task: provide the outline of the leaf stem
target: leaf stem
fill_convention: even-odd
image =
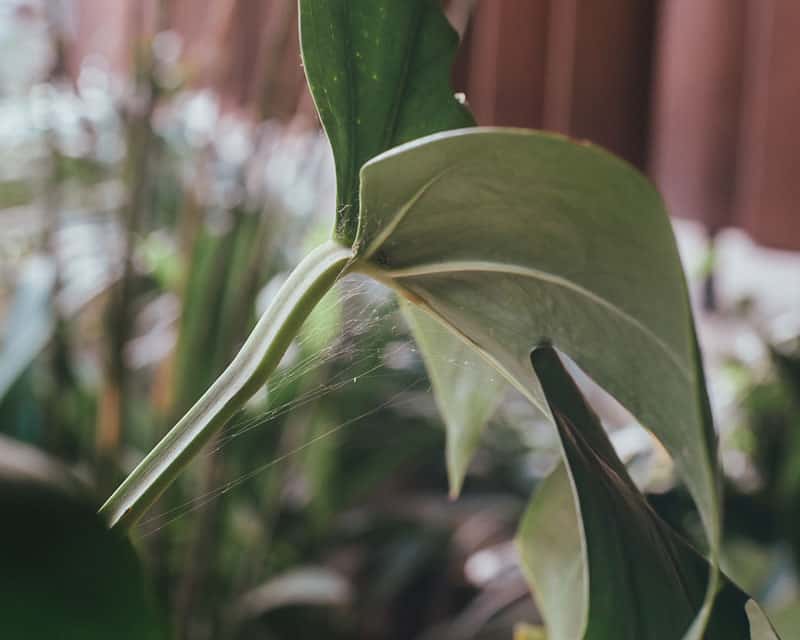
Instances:
[[[232,362],[195,404],[126,478],[99,510],[112,528],[128,529],[137,521],[209,440],[213,434],[225,424],[266,381],[277,365],[307,316],[342,273],[352,258],[352,251],[333,241],[329,241],[308,254],[290,275]]]

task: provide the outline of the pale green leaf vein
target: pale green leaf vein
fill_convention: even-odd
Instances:
[[[458,273],[496,273],[533,279],[564,288],[580,295],[605,308],[631,326],[635,328],[661,349],[675,367],[679,370],[683,377],[690,381],[693,379],[690,372],[670,347],[660,337],[634,317],[610,301],[566,278],[538,269],[514,264],[491,261],[478,260],[476,261],[452,261],[426,264],[400,269],[388,270],[386,274],[395,279],[402,279]],[[422,194],[417,194],[416,199]],[[430,183],[424,187],[430,187]]]
[[[370,259],[379,248],[384,244],[428,190],[432,187],[440,180],[450,173],[458,168],[458,164],[451,167],[438,173],[428,181],[422,185],[412,197],[397,211],[389,222],[385,224],[381,230],[369,243],[367,247],[360,256],[361,260],[365,261]]]

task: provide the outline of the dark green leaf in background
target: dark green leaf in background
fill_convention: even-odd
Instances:
[[[120,531],[110,531],[76,481],[64,470],[37,451],[6,438],[0,438],[0,585],[0,638],[26,640],[160,640],[166,637],[145,588],[141,567],[129,540]]]

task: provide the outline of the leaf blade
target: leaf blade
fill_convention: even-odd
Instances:
[[[716,558],[720,530],[715,439],[683,273],[663,203],[651,184],[627,164],[590,145],[577,145],[559,136],[512,129],[469,129],[434,135],[392,150],[370,161],[362,170],[360,222],[355,269],[379,279],[441,320],[484,356],[522,393],[547,413],[544,395],[529,362],[530,350],[549,342],[563,350],[657,435],[671,453],[699,508],[712,554]],[[702,631],[716,585],[712,581],[696,627]]]
[[[621,161],[590,146],[573,144],[560,137],[519,130],[471,129],[436,135],[391,151],[368,163],[362,173],[362,217],[357,250],[362,251],[382,237],[380,248],[359,262],[357,268],[386,282],[430,310],[501,364],[520,390],[541,407],[544,400],[527,359],[530,349],[547,340],[564,350],[602,386],[614,395],[663,441],[675,458],[697,501],[713,546],[719,530],[713,428],[701,408],[699,375],[688,296],[671,229],[658,194],[646,180]],[[425,271],[425,265],[475,263],[512,264],[545,276],[537,280],[515,273]],[[421,197],[418,185],[434,181]],[[675,417],[670,407],[683,404],[682,413]],[[620,317],[632,318],[623,327]],[[662,390],[654,399],[652,389]],[[510,309],[508,300],[519,301]]]
[[[431,133],[475,124],[471,115],[454,97],[449,87],[449,77],[458,37],[447,21],[438,3],[431,0],[349,0],[343,3],[324,0],[302,0],[300,4],[301,49],[308,83],[323,125],[332,145],[337,173],[337,214],[335,237],[348,244],[352,243],[358,222],[358,198],[359,170],[364,163],[389,148]]]

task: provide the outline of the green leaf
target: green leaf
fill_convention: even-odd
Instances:
[[[563,443],[566,465],[561,465],[542,485],[524,518],[518,539],[524,570],[538,597],[552,640],[674,640],[684,636],[704,602],[710,565],[655,514],[628,475],[598,420],[551,347],[536,349],[531,358]],[[741,640],[770,638],[762,631],[750,633],[749,612],[758,610],[757,605],[727,579],[723,579],[716,606],[703,636],[706,640]],[[769,624],[761,613],[759,623],[769,630]],[[582,597],[585,603],[577,607],[575,600]],[[578,500],[573,503],[571,482]]]
[[[0,437],[0,512],[3,518],[0,535],[0,638],[84,640],[116,638],[123,640],[155,640],[165,637],[164,629],[146,590],[140,565],[128,540],[117,532],[108,530],[77,482],[64,470],[36,450]]]
[[[301,47],[307,80],[323,125],[333,148],[337,177],[337,212],[335,236],[345,244],[352,244],[358,222],[359,170],[364,163],[387,149],[430,133],[473,125],[473,119],[467,110],[455,100],[449,84],[450,69],[459,38],[444,16],[438,0],[300,0],[300,27]]]
[[[659,438],[672,455],[698,506],[714,559],[717,554],[720,527],[714,437],[686,287],[669,221],[660,198],[650,183],[626,163],[593,146],[573,143],[559,136],[514,129],[472,129],[430,136],[387,152],[363,166],[361,178],[361,216],[354,269],[375,277],[430,313],[485,357],[520,391],[546,412],[543,394],[529,362],[530,350],[547,341],[563,350]]]
[[[446,427],[447,435],[446,455],[451,497],[458,497],[469,464],[480,442],[481,434],[495,410],[507,386],[504,379],[473,349],[449,332],[427,314],[409,304],[403,304],[401,308],[414,334],[422,355],[432,385],[435,398]]]
[[[787,390],[795,402],[800,403],[800,335],[791,339],[775,345],[771,345],[769,349],[772,360],[779,376],[785,385]]]

